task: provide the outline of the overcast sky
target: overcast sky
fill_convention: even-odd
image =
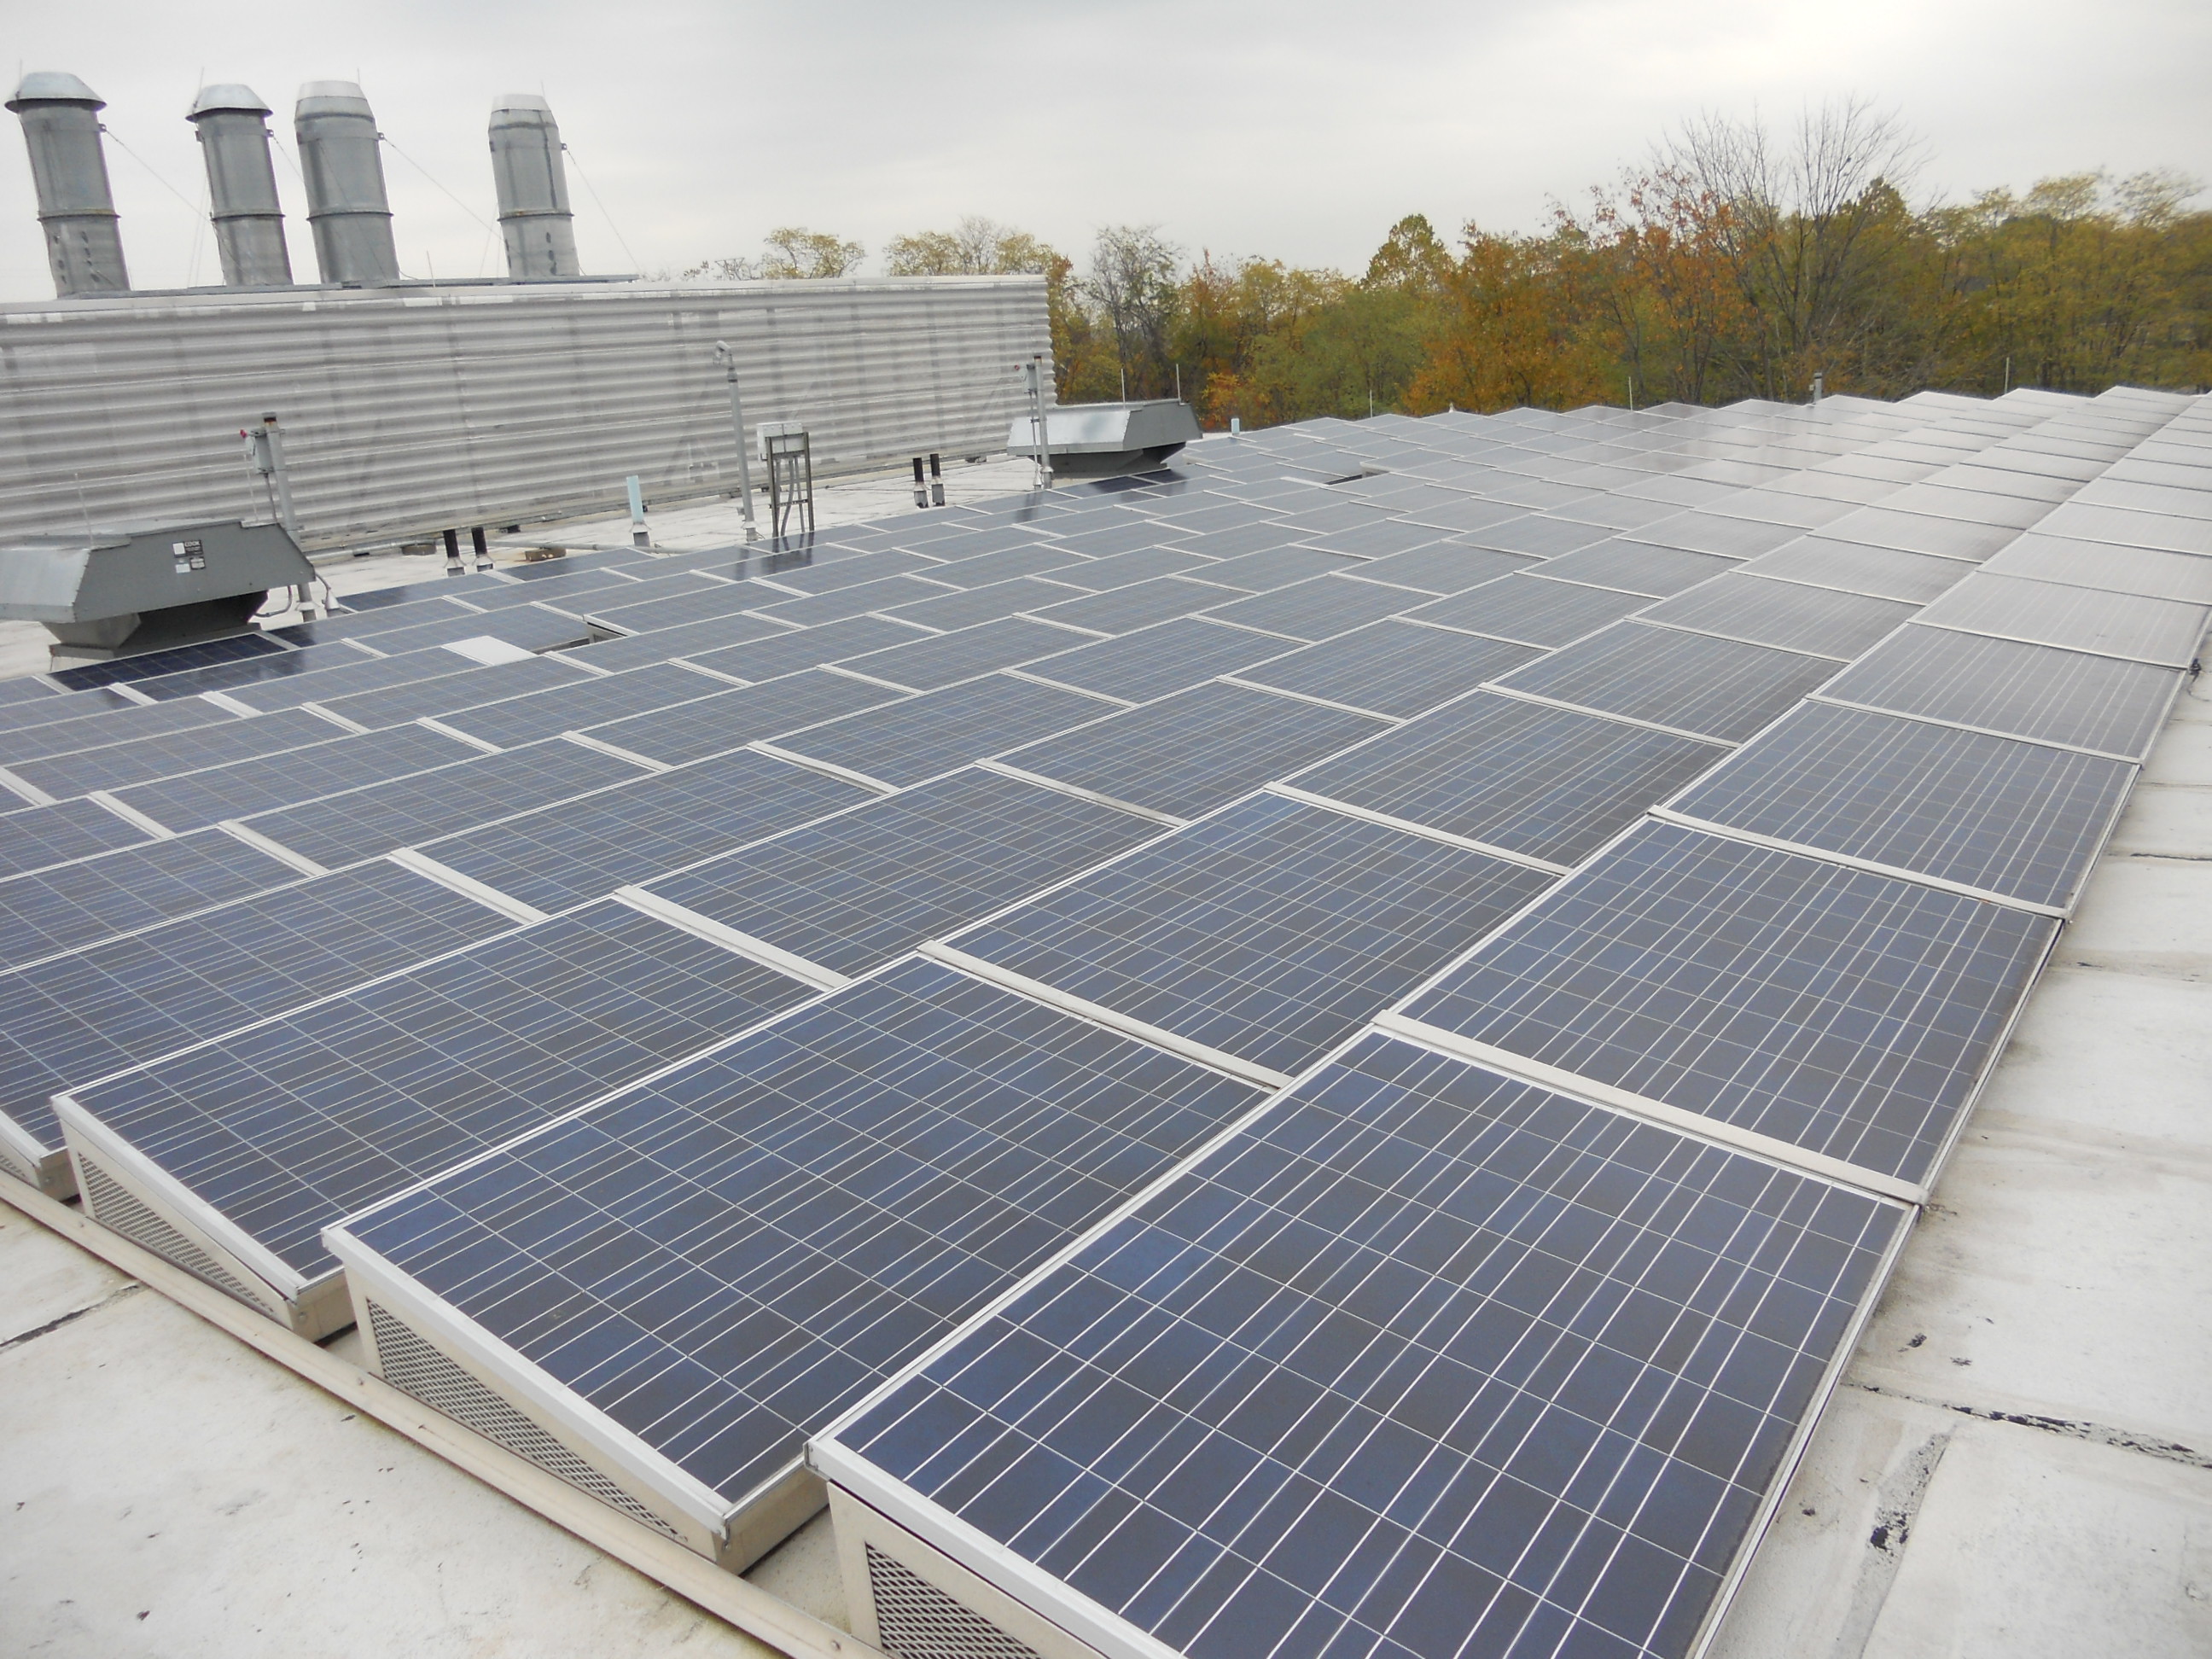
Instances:
[[[2212,3],[2199,0],[1480,0],[1390,5],[1382,0],[975,3],[684,3],[684,0],[389,0],[220,7],[157,0],[0,0],[16,69],[72,71],[108,101],[109,162],[131,276],[141,288],[218,282],[198,149],[182,115],[202,82],[245,81],[272,105],[288,150],[292,101],[304,80],[360,79],[392,145],[386,161],[400,262],[409,275],[503,275],[483,129],[498,94],[542,90],[570,144],[578,240],[587,271],[653,270],[714,254],[752,253],[769,228],[794,222],[861,240],[873,256],[890,236],[981,213],[1034,231],[1079,258],[1101,223],[1155,222],[1185,247],[1358,269],[1394,219],[1418,210],[1443,228],[1536,228],[1552,198],[1577,198],[1684,117],[1703,112],[1787,120],[1821,98],[1856,94],[1895,111],[1928,142],[1917,196],[1948,195],[2100,166],[2122,173],[2163,165],[2212,177]],[[39,299],[52,293],[21,143],[0,140],[0,299]],[[296,272],[314,272],[297,173],[279,159]]]

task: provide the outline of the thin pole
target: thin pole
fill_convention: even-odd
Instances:
[[[725,365],[737,451],[742,514],[744,526],[744,539],[749,543],[758,540],[750,479],[749,455],[745,439],[739,387],[733,349],[726,341],[716,341],[715,357]]]

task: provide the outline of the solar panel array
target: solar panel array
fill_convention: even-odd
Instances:
[[[802,1455],[885,1514],[1034,1563],[1020,1589],[1066,1627],[1200,1653],[1689,1652],[1710,1623],[2107,832],[2205,627],[2212,492],[2127,476],[2138,444],[2212,453],[2212,420],[2188,399],[2012,398],[1316,422],[1198,447],[1161,472],[854,526],[769,550],[598,555],[390,594],[246,649],[76,670],[0,696],[0,870],[3,1162],[58,1186],[58,1132],[100,1177],[91,1209],[301,1325],[345,1261],[388,1362],[425,1328],[516,1401],[559,1397],[565,1476],[640,1519],[689,1514],[727,1548]],[[545,655],[477,667],[449,647],[483,633]]]

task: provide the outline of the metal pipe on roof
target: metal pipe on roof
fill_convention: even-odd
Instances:
[[[56,291],[58,296],[125,291],[130,287],[96,116],[105,103],[80,79],[66,73],[43,71],[27,74],[4,107],[19,114],[24,130]]]
[[[376,283],[396,280],[399,276],[375,119],[360,86],[348,82],[320,81],[304,84],[295,108],[295,129],[321,280],[327,283]]]
[[[266,126],[270,110],[248,86],[227,82],[203,88],[188,113],[204,151],[214,225],[225,285],[236,287],[289,285],[293,281]]]
[[[546,100],[535,94],[513,94],[502,97],[490,112],[489,142],[498,205],[510,276],[519,281],[580,275],[558,130]]]

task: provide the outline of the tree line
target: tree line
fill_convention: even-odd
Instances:
[[[1064,403],[1183,395],[1209,428],[1394,411],[1806,399],[1817,375],[1826,391],[1893,399],[1927,387],[1993,396],[2016,386],[2092,394],[2118,383],[2194,391],[2212,382],[2212,213],[2189,209],[2196,182],[2163,170],[2118,179],[2095,171],[1983,192],[1964,204],[1908,200],[1920,147],[1897,123],[1857,101],[1827,105],[1779,134],[1758,123],[1707,118],[1690,124],[1577,204],[1555,204],[1544,228],[1525,234],[1465,225],[1450,244],[1419,213],[1398,221],[1359,275],[1202,251],[1194,258],[1152,226],[1111,226],[1099,231],[1085,269],[1027,233],[981,219],[891,240],[883,259],[887,275],[1037,273],[1047,277],[1059,396]],[[866,252],[859,244],[797,227],[775,232],[759,260],[711,260],[681,272],[687,278],[856,275]]]

